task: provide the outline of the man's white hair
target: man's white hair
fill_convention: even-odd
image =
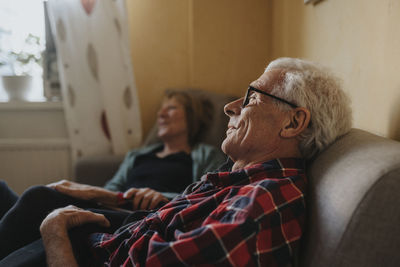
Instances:
[[[269,63],[265,71],[273,69],[283,69],[282,80],[272,89],[271,93],[284,99],[310,110],[311,116],[311,121],[309,126],[302,135],[299,147],[301,153],[306,159],[310,159],[320,152],[340,136],[348,132],[352,125],[352,113],[350,105],[350,100],[341,87],[341,81],[326,69],[318,64],[308,61],[300,59],[288,58],[279,58]],[[277,102],[280,108],[285,109],[289,107],[284,103]]]

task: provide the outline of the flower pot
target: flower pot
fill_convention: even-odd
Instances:
[[[8,95],[10,101],[16,101],[21,100],[23,101],[27,99],[27,96],[32,86],[32,76],[24,75],[20,76],[13,75],[9,76],[2,76],[2,81],[4,90],[5,90]]]

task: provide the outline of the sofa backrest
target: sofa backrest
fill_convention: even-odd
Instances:
[[[362,266],[400,266],[400,254],[398,250],[400,246],[400,143],[357,129],[352,129],[348,134],[340,138],[317,157],[308,168],[309,186],[308,201],[308,216],[307,227],[300,251],[300,266],[307,267],[336,266],[334,267],[347,266],[355,267]]]

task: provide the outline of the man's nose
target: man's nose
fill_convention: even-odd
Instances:
[[[243,97],[229,103],[224,106],[224,113],[228,116],[230,117],[234,115],[239,115],[241,111],[243,99]]]

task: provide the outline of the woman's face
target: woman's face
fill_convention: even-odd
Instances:
[[[183,105],[177,101],[175,97],[165,98],[159,111],[158,112],[158,117],[157,121],[158,127],[158,136],[164,141],[172,138],[176,138],[183,137],[187,138],[188,134],[188,130],[185,109]]]

